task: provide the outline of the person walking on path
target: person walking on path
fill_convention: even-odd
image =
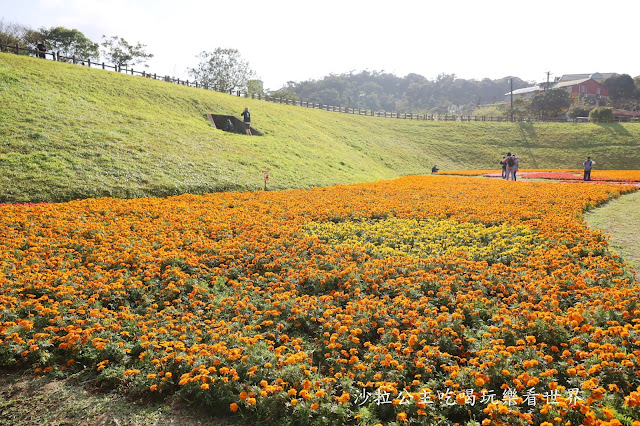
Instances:
[[[251,135],[250,125],[251,121],[250,114],[248,107],[245,107],[244,111],[241,114],[243,117],[244,124],[246,125],[246,133],[247,135]]]
[[[516,153],[513,154],[514,162],[514,168],[512,176],[513,176],[513,181],[516,181],[516,174],[519,169],[519,158]]]
[[[506,177],[506,169],[507,165],[505,156],[502,156],[500,163],[502,171],[502,178],[505,179]]]
[[[506,158],[506,166],[507,164],[506,171],[506,180],[509,180],[510,177],[514,178],[515,160],[515,159],[511,154],[509,151]]]
[[[591,174],[592,166],[595,165],[595,162],[591,160],[591,156],[588,156],[586,160],[585,160],[583,164],[584,168],[584,175],[583,180],[586,181],[591,181]]]

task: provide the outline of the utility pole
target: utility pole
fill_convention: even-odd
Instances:
[[[514,120],[513,107],[513,78],[511,78],[510,81],[510,108],[511,122],[515,121]]]
[[[547,83],[545,87],[545,92],[549,87],[550,81],[549,79],[550,75],[550,71],[547,71]]]

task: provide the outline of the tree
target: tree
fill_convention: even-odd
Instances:
[[[247,93],[253,95],[264,95],[263,82],[260,80],[255,79],[251,80],[248,80],[247,85]]]
[[[58,52],[64,56],[69,57],[77,57],[83,59],[93,59],[97,60],[99,56],[99,45],[89,39],[81,32],[76,29],[69,29],[62,27],[52,27],[48,29],[41,27],[40,32],[46,40],[48,49]]]
[[[617,74],[605,80],[603,83],[609,90],[609,96],[615,100],[620,100],[632,98],[634,94],[635,90],[635,86],[633,78],[627,74]]]
[[[556,117],[566,112],[572,103],[570,94],[565,89],[550,89],[536,95],[532,100],[532,110],[541,117]]]
[[[212,87],[219,91],[228,92],[232,90],[248,90],[248,81],[255,77],[255,72],[251,70],[248,63],[241,56],[239,51],[235,49],[216,48],[213,52],[202,51],[197,57],[201,60],[196,68],[189,68],[189,74],[199,83],[204,86]]]
[[[24,25],[4,21],[4,19],[0,19],[0,43],[6,45],[13,46],[18,45],[21,47],[28,47],[33,49],[38,41],[43,39],[43,35]],[[29,51],[19,51],[20,54],[29,55]]]
[[[102,53],[104,57],[116,66],[119,72],[121,68],[124,64],[133,65],[140,63],[144,63],[155,55],[146,52],[145,50],[146,46],[138,42],[136,45],[131,45],[124,39],[117,36],[107,38],[104,34],[102,37],[104,41],[101,45],[103,49]]]
[[[632,110],[637,109],[640,102],[640,91],[636,88],[636,83],[632,77],[627,74],[617,74],[605,80],[603,84],[609,89],[609,96],[612,100],[612,104],[617,108],[624,109],[628,109]]]

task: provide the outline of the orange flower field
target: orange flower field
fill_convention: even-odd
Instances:
[[[640,295],[638,283],[600,232],[589,229],[582,218],[583,211],[638,188],[626,185],[526,182],[443,176],[412,176],[390,181],[304,190],[185,195],[162,199],[92,199],[59,204],[0,206],[0,365],[33,369],[36,375],[80,373],[102,386],[122,389],[133,396],[161,398],[175,393],[223,418],[275,424],[366,424],[599,425],[630,424],[640,416]]]

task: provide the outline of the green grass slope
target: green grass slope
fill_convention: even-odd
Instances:
[[[437,164],[442,170],[498,167],[498,158],[508,150],[519,153],[521,168],[579,168],[587,154],[595,159],[598,168],[621,169],[640,168],[640,124],[614,124],[430,122],[357,116],[264,102],[127,75],[0,52],[0,202],[57,201],[100,196],[133,197],[263,188],[263,168],[271,171],[270,189],[296,188],[368,181],[429,172],[432,165]],[[205,117],[206,113],[239,114],[246,105],[251,109],[253,125],[264,135],[251,137],[214,130]]]

